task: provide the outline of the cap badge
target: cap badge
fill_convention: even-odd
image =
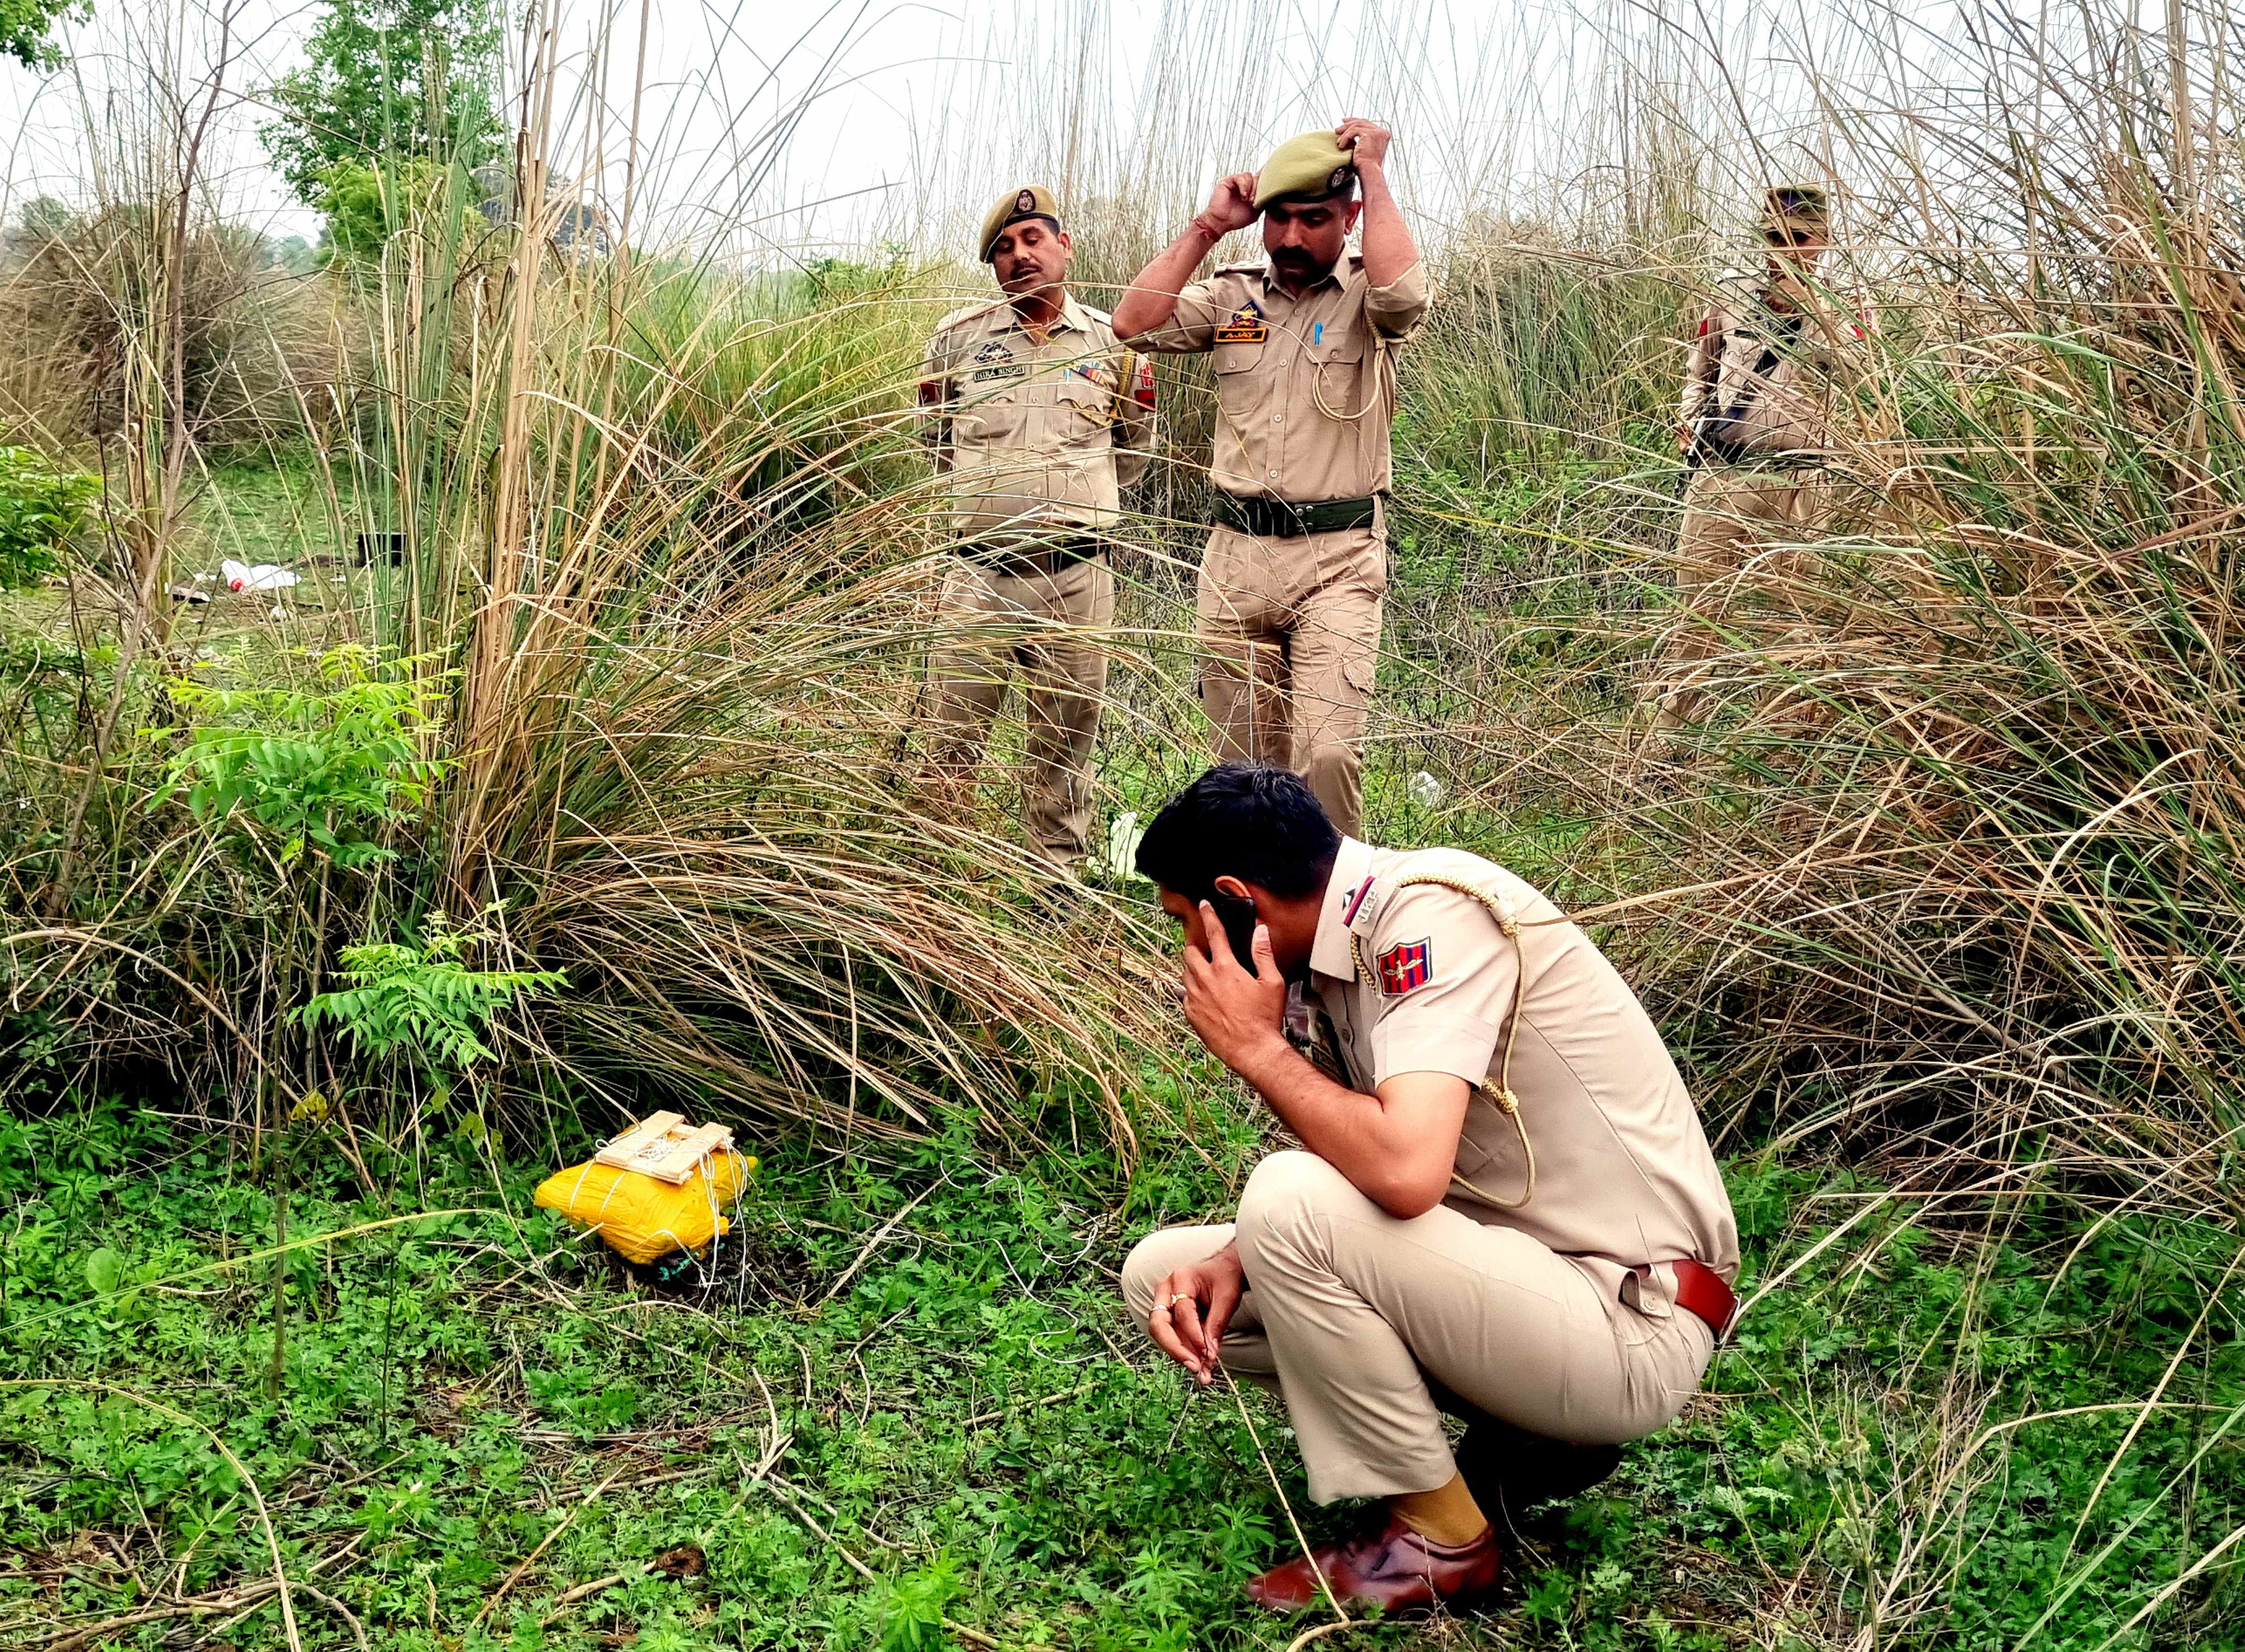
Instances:
[[[1377,972],[1382,997],[1400,997],[1427,985],[1431,978],[1431,938],[1399,944],[1381,953],[1377,959]]]
[[[1329,178],[1328,184],[1329,191],[1339,192],[1347,180],[1351,171],[1350,166],[1345,165],[1335,169]]]
[[[1035,194],[1033,189],[1024,188],[1017,195],[1014,207],[1017,213],[1029,214],[1036,213],[1037,206]]]

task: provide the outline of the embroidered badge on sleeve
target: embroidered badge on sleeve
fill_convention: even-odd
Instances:
[[[1134,390],[1135,398],[1139,404],[1149,409],[1155,407],[1156,400],[1156,381],[1150,358],[1140,357],[1138,363]]]
[[[1405,995],[1428,984],[1431,978],[1431,938],[1395,944],[1378,956],[1377,974],[1381,995],[1391,998]]]

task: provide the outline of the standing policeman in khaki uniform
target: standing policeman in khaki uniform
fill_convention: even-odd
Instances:
[[[1108,669],[1104,632],[1114,621],[1115,585],[1106,536],[1120,518],[1119,491],[1144,471],[1153,437],[1155,396],[1150,362],[1119,345],[1108,315],[1075,301],[1065,284],[1073,247],[1050,192],[1034,185],[1008,188],[984,218],[978,246],[1006,297],[946,315],[928,342],[918,396],[939,471],[953,478],[957,557],[945,580],[939,624],[946,636],[930,660],[939,728],[931,743],[930,768],[941,786],[969,786],[1014,666],[1023,675],[1028,714],[1026,828],[1034,848],[1071,870],[1086,858],[1091,821],[1089,767]],[[988,623],[1005,640],[978,640],[977,623]]]
[[[1462,850],[1385,851],[1338,833],[1298,776],[1238,764],[1210,770],[1164,808],[1143,836],[1136,863],[1184,930],[1185,1012],[1205,1046],[1250,1084],[1303,1144],[1256,1167],[1232,1222],[1159,1230],[1136,1245],[1122,1272],[1129,1310],[1170,1356],[1207,1383],[1217,1367],[1278,1382],[1318,1501],[1380,1496],[1387,1510],[1365,1535],[1315,1551],[1316,1562],[1343,1603],[1402,1610],[1488,1589],[1501,1568],[1491,1516],[1577,1489],[1611,1468],[1614,1446],[1662,1427],[1697,1388],[1733,1311],[1739,1246],[1730,1202],[1695,1110],[1657,1029],[1612,965],[1547,899],[1510,872]],[[1307,990],[1336,1072],[1295,1049],[1282,1032],[1290,982]],[[1280,1610],[1313,1603],[1318,1581],[1299,1558],[1254,1581],[1250,1595]],[[1455,1459],[1438,1414],[1443,1403],[1471,1420]],[[1560,1465],[1523,1482],[1536,1455]]]
[[[1259,173],[1224,178],[1190,229],[1141,272],[1115,313],[1118,335],[1150,351],[1213,353],[1219,413],[1212,463],[1217,517],[1200,571],[1196,609],[1207,659],[1201,686],[1219,758],[1266,762],[1299,771],[1343,830],[1357,830],[1361,816],[1361,758],[1387,579],[1384,498],[1393,484],[1389,430],[1395,412],[1396,355],[1424,318],[1429,299],[1418,250],[1384,179],[1389,132],[1364,119],[1282,144]],[[1261,216],[1267,261],[1223,267],[1206,281],[1185,285],[1216,242]],[[1362,255],[1345,257],[1346,238],[1362,217]]]
[[[1853,317],[1841,317],[1814,288],[1815,265],[1829,242],[1829,214],[1825,191],[1813,186],[1781,186],[1767,190],[1758,227],[1767,247],[1765,277],[1744,295],[1717,294],[1698,322],[1681,399],[1679,429],[1688,471],[1677,575],[1679,596],[1693,614],[1673,647],[1673,658],[1688,665],[1705,660],[1721,647],[1719,639],[1695,620],[1719,619],[1719,592],[1735,592],[1741,574],[1774,544],[1810,540],[1823,529],[1832,511],[1835,493],[1826,471],[1833,443],[1828,422],[1831,347],[1845,334],[1862,335]],[[1672,729],[1701,716],[1708,695],[1689,678],[1660,695],[1654,726]],[[1797,570],[1788,560],[1767,569],[1771,583],[1782,586]]]

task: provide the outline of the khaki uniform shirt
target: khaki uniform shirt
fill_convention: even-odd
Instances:
[[[1675,1285],[1668,1261],[1694,1257],[1733,1281],[1740,1266],[1737,1232],[1726,1192],[1693,1105],[1658,1030],[1627,985],[1589,938],[1525,881],[1481,857],[1453,849],[1394,852],[1345,837],[1335,863],[1312,951],[1310,986],[1332,1023],[1333,1041],[1351,1087],[1368,1093],[1396,1073],[1433,1070],[1497,1086],[1517,982],[1521,1007],[1509,1077],[1537,1169],[1533,1199],[1514,1209],[1527,1186],[1527,1159],[1516,1126],[1478,1087],[1468,1107],[1448,1204],[1480,1222],[1521,1229],[1592,1274],[1605,1292],[1657,1318],[1670,1315]],[[1445,886],[1400,882],[1428,873],[1486,891],[1518,920],[1517,948],[1480,901]]]
[[[1305,504],[1385,494],[1392,486],[1390,427],[1395,410],[1396,356],[1424,320],[1430,301],[1422,267],[1416,264],[1393,285],[1375,286],[1365,275],[1360,256],[1352,255],[1299,298],[1290,296],[1263,262],[1226,266],[1183,290],[1171,322],[1136,342],[1156,353],[1211,353],[1220,413],[1212,459],[1212,480],[1226,492]]]
[[[1119,490],[1143,475],[1151,449],[1156,401],[1150,363],[1117,342],[1108,315],[1068,298],[1046,338],[1034,337],[1007,301],[973,305],[946,315],[931,339],[919,376],[919,398],[926,434],[935,447],[938,467],[954,479],[954,527],[962,538],[987,539],[1054,529],[1100,532],[1120,519]]]
[[[1833,444],[1829,417],[1835,344],[1844,336],[1862,337],[1862,327],[1811,298],[1800,310],[1779,310],[1767,304],[1768,288],[1762,285],[1738,296],[1719,296],[1701,316],[1692,343],[1679,411],[1682,424],[1701,440],[1703,462],[1791,457],[1809,461],[1828,455]]]

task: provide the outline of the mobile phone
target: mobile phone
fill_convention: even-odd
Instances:
[[[1253,956],[1253,938],[1258,921],[1258,911],[1253,899],[1230,896],[1219,891],[1211,891],[1211,901],[1224,930],[1233,952],[1241,967],[1254,974],[1257,969]]]

